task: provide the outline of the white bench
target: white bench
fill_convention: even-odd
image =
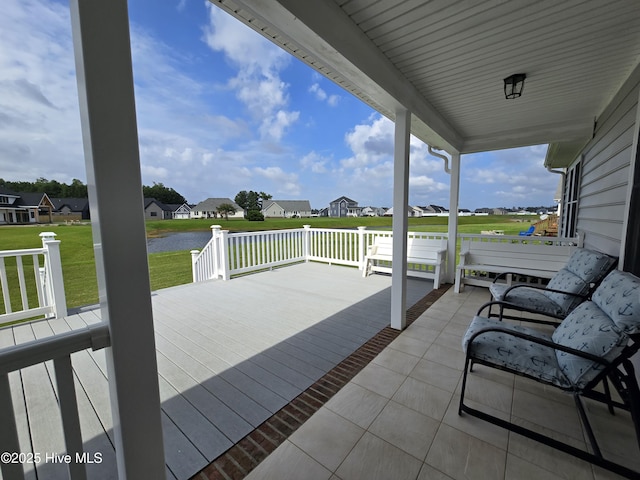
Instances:
[[[439,288],[442,268],[446,259],[447,245],[447,238],[433,239],[414,238],[410,237],[407,241],[407,275],[433,279],[435,289]],[[373,271],[390,273],[392,271],[389,265],[393,261],[392,246],[393,241],[391,236],[379,236],[374,238],[374,243],[369,248],[364,260],[363,278]]]
[[[522,243],[522,238],[511,240],[507,237],[503,237],[508,241],[483,241],[476,239],[464,239],[461,244],[460,260],[456,268],[455,284],[454,289],[455,293],[459,293],[465,285],[489,286],[494,280],[488,276],[474,275],[473,272],[491,273],[500,274],[510,272],[520,275],[550,279],[564,265],[577,245],[560,245],[557,238],[549,238],[548,242],[555,242],[551,245],[546,245],[544,237],[538,237],[541,241]],[[508,275],[506,281],[511,285],[512,278]]]

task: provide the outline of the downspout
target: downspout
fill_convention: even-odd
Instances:
[[[458,225],[459,190],[460,170],[460,154],[456,153],[452,154],[451,159],[444,155],[435,151],[440,149],[428,145],[428,150],[430,154],[443,160],[445,172],[450,175],[450,203],[448,223],[447,256],[447,261],[445,271],[445,281],[453,283],[456,260]],[[454,169],[453,174],[450,168],[449,160]]]
[[[428,150],[430,154],[437,157],[442,159],[444,162],[444,169],[447,174],[451,174],[451,172],[449,166],[449,158],[444,155],[434,151],[434,147],[430,145],[428,145]],[[435,148],[439,151],[440,149]]]
[[[558,221],[562,223],[562,209],[563,199],[565,191],[566,179],[566,172],[561,170],[553,170],[551,166],[544,165],[548,172],[561,175],[562,179],[561,197],[559,202],[558,213]]]

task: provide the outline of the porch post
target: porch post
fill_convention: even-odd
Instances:
[[[447,262],[445,278],[448,283],[453,283],[455,278],[456,256],[458,221],[459,194],[460,172],[460,152],[451,153],[450,197],[450,203],[448,222]]]
[[[391,298],[391,327],[398,330],[403,330],[406,326],[407,244],[408,219],[407,214],[409,174],[409,157],[411,114],[407,109],[397,109],[396,114],[394,148],[393,210],[394,214],[392,220],[393,242],[392,252],[393,260]]]
[[[119,479],[165,478],[165,465],[156,356],[147,254],[130,44],[127,0],[103,2],[71,0],[70,5],[85,161],[90,204],[97,276],[102,319],[108,324],[111,344],[106,352],[118,474]],[[114,197],[129,207],[126,211],[112,208]]]

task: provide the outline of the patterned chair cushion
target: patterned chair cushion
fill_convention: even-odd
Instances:
[[[640,279],[629,273],[615,270],[606,277],[595,292],[592,299],[595,304],[613,320],[618,327],[628,334],[640,333]]]
[[[547,288],[574,293],[581,296],[570,295],[554,292],[537,290],[520,286],[504,294],[509,287],[503,284],[491,284],[490,289],[492,295],[495,300],[508,302],[538,312],[560,318],[564,318],[578,305],[584,300],[584,296],[588,294],[591,284],[598,281],[615,263],[615,259],[605,254],[581,248],[575,250],[564,267],[558,271],[548,283]]]
[[[506,301],[513,304],[524,307],[531,310],[556,317],[562,317],[566,316],[565,310],[559,305],[548,297],[544,290],[523,286],[519,286],[508,292],[505,298],[505,293],[509,286],[505,284],[494,283],[490,285],[490,291],[494,299],[500,301]]]
[[[610,360],[618,356],[627,342],[628,338],[621,329],[617,327],[608,315],[604,312],[593,301],[587,301],[578,306],[554,331],[551,338],[556,343]],[[569,380],[578,387],[582,388],[597,375],[604,366],[600,363],[561,351],[556,351],[557,361],[559,367]]]
[[[599,281],[614,264],[615,259],[603,253],[580,248],[575,250],[570,257],[566,265],[552,278],[548,284],[548,288],[570,292],[583,296],[587,294],[592,283]],[[567,314],[584,300],[579,297],[552,292],[546,292],[545,295],[562,309],[564,318]]]
[[[560,369],[554,349],[500,332],[489,331],[476,337],[471,345],[468,345],[472,336],[476,333],[490,328],[497,327],[529,334],[547,340],[552,340],[549,336],[535,329],[515,325],[488,318],[475,316],[463,338],[463,348],[473,358],[486,361],[492,364],[504,367],[516,372],[531,376],[564,388],[571,388],[572,384]]]
[[[547,286],[550,289],[562,290],[584,296],[588,293],[590,286],[591,285],[565,267],[557,272],[549,282]],[[547,291],[544,294],[548,299],[557,305],[561,312],[562,316],[566,316],[570,311],[583,301],[583,298],[554,292]]]

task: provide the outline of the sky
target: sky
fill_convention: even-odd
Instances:
[[[241,190],[263,191],[280,200],[309,200],[313,209],[326,208],[333,199],[346,195],[362,206],[392,206],[393,123],[356,98],[205,0],[165,0],[151,3],[147,0],[128,0],[142,179],[145,185],[161,183],[178,191],[192,204],[210,197],[234,197]],[[32,181],[41,177],[69,184],[74,178],[86,181],[68,3],[49,0],[4,0],[0,24],[0,178],[10,181]],[[544,170],[545,145],[462,156],[459,208],[474,209],[483,207],[552,206],[559,177]],[[425,144],[411,137],[409,205],[449,205],[449,177],[444,171],[442,160],[429,155]]]

